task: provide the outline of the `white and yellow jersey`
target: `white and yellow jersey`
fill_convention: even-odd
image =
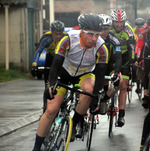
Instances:
[[[64,57],[65,57],[65,59],[63,65],[63,66],[68,73],[72,76],[76,76],[81,75],[85,73],[92,72],[95,68],[96,64],[100,63],[104,64],[108,63],[108,50],[104,43],[104,40],[100,37],[99,36],[95,47],[90,48],[86,49],[83,49],[80,43],[80,30],[72,30],[68,32],[68,36],[65,36],[61,39],[56,48],[55,53]]]

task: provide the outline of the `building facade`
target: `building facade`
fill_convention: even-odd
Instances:
[[[49,9],[50,11],[49,2],[53,0],[51,0],[0,0],[0,4],[4,4],[3,7],[0,5],[0,52],[0,66],[11,63],[21,66],[26,71],[30,71],[32,62],[33,55],[36,48],[35,44],[39,42],[40,38],[44,32],[50,30],[50,16]],[[77,19],[80,14],[85,13],[94,13],[99,14],[103,13],[109,15],[111,10],[115,8],[123,8],[127,13],[128,19],[134,26],[134,14],[133,10],[126,0],[122,1],[123,0],[54,0],[54,12],[55,20],[58,19],[65,23],[65,27],[72,27],[78,25]],[[140,17],[144,16],[146,15],[143,13],[145,9],[137,11],[140,12]],[[149,0],[143,0],[147,2],[147,8],[149,7]],[[146,16],[150,16],[150,12]]]

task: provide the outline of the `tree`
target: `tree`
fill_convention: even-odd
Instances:
[[[144,6],[143,3],[147,0],[123,0],[122,1],[127,3],[125,4],[128,4],[133,8],[135,19],[138,17],[137,14],[137,10],[143,7]]]

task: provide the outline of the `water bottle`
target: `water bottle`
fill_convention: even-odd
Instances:
[[[59,117],[55,119],[55,128],[56,130],[59,126],[61,122],[61,117]]]

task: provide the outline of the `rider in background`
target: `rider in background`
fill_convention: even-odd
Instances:
[[[120,40],[115,35],[108,31],[111,29],[112,25],[112,21],[110,17],[110,16],[103,14],[98,15],[104,20],[103,25],[103,29],[100,36],[105,40],[105,43],[108,49],[109,53],[109,60],[107,68],[106,73],[107,76],[111,76],[113,75],[112,79],[114,82],[115,90],[113,91],[108,90],[108,82],[106,79],[104,82],[104,89],[106,93],[104,97],[104,100],[108,100],[110,98],[118,91],[118,87],[120,82],[120,75],[122,63],[122,57]]]
[[[135,28],[133,28],[134,33],[136,38],[136,43],[138,40],[140,27],[141,29],[143,27],[145,23],[145,19],[141,18],[136,18],[134,24],[135,24]],[[137,53],[138,52],[135,52],[135,56]]]
[[[146,140],[150,134],[150,100],[148,100],[148,96],[149,94],[150,95],[149,93],[148,95],[148,83],[149,83],[148,74],[150,71],[150,60],[144,60],[144,67],[145,65],[144,74],[144,79],[145,77],[144,86],[144,94],[143,105],[142,103],[143,107],[148,108],[149,108],[149,111],[144,120],[142,135],[141,142],[140,151],[143,151],[144,143],[145,145]],[[150,31],[149,31],[146,36],[145,43],[144,54],[144,58],[150,56]]]
[[[78,25],[77,25],[73,27],[72,30],[80,30],[80,26]]]
[[[141,52],[144,45],[145,41],[146,34],[150,31],[150,20],[149,18],[145,24],[144,24],[142,28],[139,29],[138,38],[136,46],[135,52],[137,55],[137,59],[140,58]]]
[[[148,87],[149,81],[148,74],[150,71],[150,60],[146,59],[144,61],[144,97],[142,99],[143,102],[142,105],[144,108],[148,108],[148,94],[149,96],[148,91]],[[149,31],[146,36],[145,39],[145,44],[143,49],[143,53],[145,53],[141,56],[140,55],[139,61],[141,57],[142,58],[143,58],[142,56],[144,55],[144,59],[145,58],[149,56],[150,56],[150,31]],[[137,67],[141,62],[136,62]]]
[[[116,9],[111,12],[112,24],[112,29],[110,30],[110,34],[111,33],[118,37],[118,38],[121,42],[122,61],[122,70],[121,68],[122,79],[120,82],[120,91],[118,99],[119,99],[119,113],[118,122],[118,126],[123,126],[125,123],[125,118],[124,120],[125,112],[126,101],[128,82],[130,74],[130,69],[129,67],[131,63],[133,63],[134,58],[135,42],[135,38],[134,33],[132,28],[129,24],[125,24],[126,18],[127,18],[126,13],[124,10],[120,9]]]
[[[58,20],[57,20],[51,23],[51,30],[47,32],[42,36],[40,40],[39,45],[36,52],[35,53],[33,58],[32,67],[31,73],[34,78],[36,76],[37,66],[37,65],[40,55],[45,48],[46,52],[46,58],[45,63],[44,76],[45,88],[47,87],[49,74],[50,70],[47,67],[51,68],[50,67],[52,63],[55,51],[55,49],[58,43],[62,36],[63,36],[67,33],[64,32],[64,23]],[[45,112],[47,99],[46,100],[44,95],[43,97],[43,112]]]
[[[139,43],[138,45],[139,40],[138,42],[139,36],[139,30],[144,27],[145,21],[145,19],[141,18],[137,18],[135,21],[135,28],[133,29],[135,34],[136,40],[135,56],[135,61],[137,61],[137,53],[139,57],[138,51],[138,49]],[[139,81],[141,77],[139,76],[141,75],[137,76],[133,79],[137,79],[135,81],[137,85],[137,87],[135,91],[136,93],[140,93],[139,84],[140,82]],[[135,66],[134,67],[135,67],[135,70],[139,69]]]
[[[99,36],[102,29],[103,21],[98,15],[90,13],[86,13],[79,16],[78,20],[81,30],[72,30],[68,32],[68,35],[62,38],[57,46],[50,73],[50,87],[46,90],[48,99],[47,102],[47,107],[46,111],[42,116],[40,120],[39,125],[37,132],[36,139],[33,151],[40,151],[41,146],[43,141],[49,130],[50,126],[59,110],[66,92],[66,89],[61,87],[57,89],[57,93],[54,97],[52,93],[51,93],[54,85],[59,75],[62,83],[67,84],[70,82],[73,84],[79,83],[81,85],[81,89],[91,93],[98,94],[101,89],[102,89],[103,85],[104,78],[106,66],[108,62],[108,50],[104,43],[104,40]],[[75,110],[75,113],[73,117],[73,127],[71,141],[75,141],[76,129],[76,124],[80,121],[87,111],[91,102],[96,101],[90,97],[85,95],[79,95],[79,101]],[[95,75],[92,73],[95,68]],[[95,108],[92,109],[95,110]]]
[[[36,76],[37,66],[37,65],[40,55],[44,49],[46,50],[46,54],[45,67],[50,67],[50,66],[52,63],[55,51],[55,49],[57,45],[57,44],[61,38],[64,34],[64,23],[58,20],[57,20],[52,23],[51,24],[51,30],[45,33],[41,38],[37,49],[34,55],[32,63],[32,68],[31,73],[33,76],[34,77]],[[44,76],[45,85],[47,83],[50,70],[49,69],[45,69]]]
[[[140,63],[141,65],[140,59],[143,58],[147,57],[148,56],[150,51],[148,50],[150,50],[149,46],[150,44],[149,44],[150,42],[149,37],[150,33],[149,35],[150,29],[150,18],[148,18],[146,24],[146,28],[145,30],[145,25],[142,29],[141,27],[142,30],[144,27],[145,31],[144,29],[144,34],[142,40],[144,40],[144,42],[143,47],[138,56],[138,60],[140,61],[136,61],[135,64],[137,67]],[[143,101],[142,106],[145,108],[147,108],[147,104],[148,96],[147,98],[148,92],[148,82],[147,84],[148,80],[148,76],[149,66],[148,60],[144,60],[144,97],[142,99]],[[140,30],[139,33],[141,33]]]

